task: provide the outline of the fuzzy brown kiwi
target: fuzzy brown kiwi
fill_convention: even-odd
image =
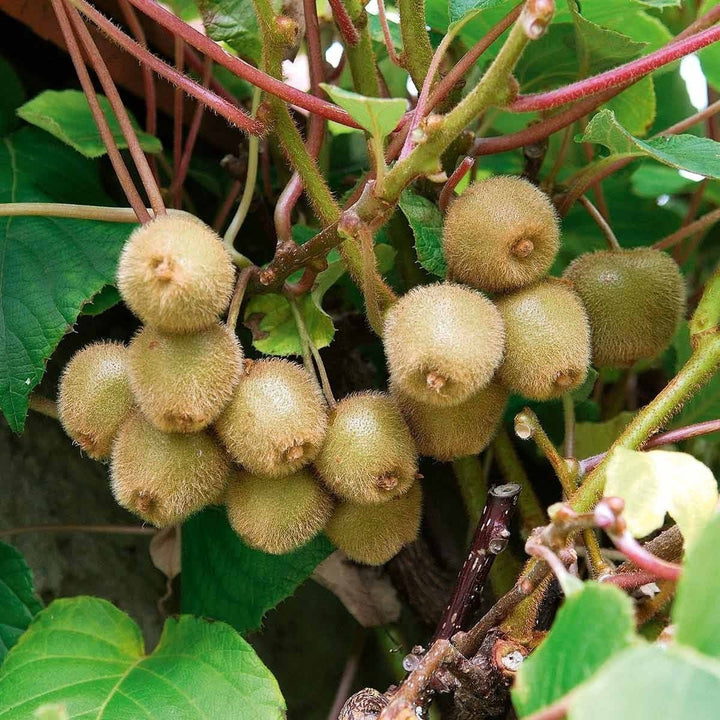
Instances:
[[[231,460],[217,442],[205,432],[191,434],[163,433],[146,420],[139,411],[135,411],[124,422],[113,445],[111,467],[111,483],[113,494],[119,504],[157,527],[164,527],[178,523],[205,506],[222,500],[230,474]]]
[[[443,232],[443,249],[448,268],[448,276],[484,291],[501,292],[517,289],[535,281],[546,274],[553,262],[559,247],[560,234],[557,214],[548,196],[531,183],[517,176],[496,176],[472,184],[464,193],[454,200],[448,209]]]
[[[415,287],[395,303],[386,314],[383,338],[390,376],[398,388],[418,401],[434,405],[451,405],[460,403],[489,383],[502,358],[505,335],[503,321],[494,304],[478,291],[451,282]]]
[[[554,278],[549,278],[498,299],[497,306],[505,322],[506,332],[505,356],[497,375],[498,381],[514,392],[535,400],[545,400],[558,397],[582,384],[586,377],[590,363],[590,331],[587,315],[580,299],[567,283]]]
[[[144,323],[168,333],[189,333],[209,328],[227,308],[234,286],[234,266],[219,237],[212,229],[191,215],[174,213],[160,216],[135,230],[128,240],[121,255],[118,271],[118,288],[128,306]]]
[[[110,455],[112,442],[121,424],[130,412],[134,404],[128,376],[128,359],[127,348],[120,343],[99,342],[87,346],[76,353],[65,367],[59,384],[58,405],[59,418],[66,432],[89,456],[97,460],[107,459]]]
[[[600,251],[582,255],[570,264],[562,277],[570,281],[585,305],[592,330],[593,363],[599,367],[630,367],[640,360],[653,358],[668,347],[684,315],[686,294],[684,279],[675,261],[665,252],[650,248]]]
[[[215,429],[233,459],[251,473],[271,477],[281,477],[297,471],[315,458],[324,439],[327,428],[327,406],[315,380],[298,364],[282,359],[273,358],[246,363],[246,369],[228,405],[215,423]]]
[[[231,479],[225,499],[229,522],[237,534],[250,546],[275,555],[287,553],[303,545],[318,534],[327,524],[334,506],[333,499],[306,467],[283,478],[270,479],[238,470]]]
[[[345,502],[338,505],[332,515],[326,527],[325,531],[330,540],[351,559],[359,563],[370,565],[382,565],[397,554],[403,546],[415,540],[419,531],[422,512],[422,492],[420,483],[416,482],[405,494],[381,504],[370,505]]]
[[[209,328],[197,333],[179,335],[167,334],[146,325],[133,339],[128,349],[130,383],[140,409],[156,427],[166,432],[196,432],[206,427],[216,419],[230,400],[242,374],[242,352],[236,337],[222,323],[216,323]]]
[[[459,457],[477,454],[486,448],[493,438],[503,414],[508,395],[508,390],[496,382],[492,382],[458,405],[439,407],[420,403],[394,386],[391,387],[392,396],[403,414],[409,426],[420,455],[428,456],[440,461],[449,461]]]

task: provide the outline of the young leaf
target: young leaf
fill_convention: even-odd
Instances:
[[[601,422],[580,422],[576,423],[575,446],[576,457],[581,458],[589,457],[606,451],[634,417],[634,412],[622,412],[608,420]]]
[[[32,619],[42,608],[42,604],[33,591],[32,574],[23,557],[14,547],[0,542],[0,663],[29,625]]]
[[[88,102],[83,92],[75,90],[66,90],[60,91],[46,90],[17,109],[17,114],[27,122],[41,128],[89,158],[97,158],[105,154],[106,150],[90,110]],[[98,100],[119,148],[127,148],[127,143],[106,96],[98,95]],[[136,131],[141,147],[148,153],[160,153],[162,149],[161,142],[155,137],[141,130],[135,119],[131,116],[131,121]]]
[[[236,535],[228,523],[224,509],[208,508],[188,520],[182,527],[182,611],[227,622],[241,633],[259,628],[265,613],[291,594],[334,549],[329,541],[322,535],[295,551],[283,556],[270,555],[250,548]]]
[[[38,615],[19,644],[11,651],[0,669],[0,716],[5,720],[24,720],[33,717],[34,711],[50,703],[63,703],[70,717],[122,718],[169,717],[168,713],[188,720],[229,717],[280,720],[285,717],[285,704],[276,681],[251,648],[235,630],[223,623],[214,623],[188,616],[180,616],[166,621],[159,643],[151,654],[145,655],[140,629],[130,618],[107,601],[96,598],[80,597],[55,601]]]
[[[683,453],[658,450],[642,452],[617,447],[613,452],[606,469],[607,480],[604,493],[606,497],[617,496],[625,500],[624,516],[630,532],[637,537],[643,537],[662,526],[666,514],[670,514],[676,521],[682,533],[686,548],[692,545],[713,514],[718,501],[717,483],[710,469],[690,455]]]
[[[635,637],[634,613],[631,601],[622,591],[609,585],[586,582],[581,590],[566,598],[547,637],[540,646],[520,667],[512,693],[514,707],[520,716],[529,715],[553,703],[587,680],[614,655],[632,644]]]
[[[434,203],[408,189],[403,192],[399,202],[399,206],[409,223],[415,239],[415,247],[418,260],[423,267],[429,272],[442,278],[446,275],[447,267],[442,248],[442,239],[443,217],[440,211]]]

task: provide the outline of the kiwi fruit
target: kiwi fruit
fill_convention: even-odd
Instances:
[[[119,290],[128,306],[144,323],[168,333],[189,333],[209,328],[227,308],[234,286],[234,266],[219,237],[211,228],[189,214],[167,213],[136,229],[126,243],[120,258],[117,281]]]
[[[158,428],[166,432],[196,432],[206,427],[216,419],[230,400],[242,374],[242,352],[235,336],[225,325],[217,322],[207,329],[196,333],[179,335],[165,333],[149,326],[142,328],[132,341],[128,349],[130,383],[137,402],[144,415]]]
[[[514,392],[532,400],[546,400],[558,397],[582,384],[586,377],[590,361],[590,330],[586,313],[581,300],[567,283],[554,278],[549,278],[498,299],[497,305],[505,323],[506,331],[505,357],[497,373],[498,381]]]
[[[338,505],[332,515],[325,529],[327,535],[333,543],[351,559],[359,563],[370,565],[382,565],[397,554],[403,546],[415,540],[419,531],[422,509],[422,492],[420,482],[415,482],[408,492],[384,503],[371,505],[345,502]]]
[[[487,447],[493,438],[503,414],[508,394],[507,389],[494,381],[458,405],[439,407],[418,402],[395,387],[391,386],[391,392],[396,403],[401,410],[410,429],[420,455],[428,456],[440,461],[449,461],[459,457],[478,454]]]
[[[76,353],[65,367],[59,384],[58,405],[59,418],[67,434],[91,457],[97,460],[107,459],[110,455],[112,442],[121,424],[133,407],[134,401],[128,378],[128,349],[120,343],[99,342],[87,346]]]
[[[317,535],[325,526],[331,515],[334,504],[333,499],[306,467],[281,479],[270,479],[242,471],[236,472],[231,479],[225,499],[229,522],[237,534],[249,545],[264,552],[277,555],[287,553],[299,547]]]
[[[435,405],[451,405],[460,403],[489,383],[502,358],[505,335],[502,319],[493,303],[477,290],[450,283],[438,283],[414,288],[392,305],[386,315],[383,338],[391,379],[400,390],[420,402]]]
[[[449,277],[487,292],[505,292],[525,286],[546,274],[553,262],[559,248],[560,234],[558,217],[550,198],[530,182],[515,176],[496,176],[474,183],[449,206],[443,228],[443,249],[447,264]]]
[[[652,359],[668,347],[684,315],[686,292],[684,280],[677,264],[667,253],[651,248],[600,251],[581,255],[568,266],[563,277],[571,283],[585,305],[592,332],[592,348],[594,364],[599,367],[630,367],[641,359]]]
[[[124,422],[113,445],[111,465],[111,483],[113,494],[119,504],[159,528],[177,524],[206,505],[221,501],[227,485],[231,464],[227,455],[215,440],[206,433],[183,434],[162,432],[145,419],[139,411],[135,411]]]
[[[245,370],[230,402],[215,423],[216,432],[234,460],[251,473],[276,478],[291,474],[312,461],[317,454],[324,439],[327,428],[327,406],[316,382],[302,366],[286,360],[273,358],[245,363]]]
[[[333,493],[342,499],[360,503],[380,503],[403,493],[413,484],[418,470],[416,448],[409,429],[396,405],[387,394],[375,390],[345,396],[331,411],[329,425],[325,441],[315,461],[315,466],[322,480]]]

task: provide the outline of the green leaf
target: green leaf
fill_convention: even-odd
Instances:
[[[607,109],[603,109],[593,117],[588,124],[580,141],[600,144],[619,156],[649,156],[667,165],[711,178],[720,178],[720,144],[708,138],[685,135],[666,136],[643,141],[633,136],[618,123],[613,112]]]
[[[605,103],[605,107],[614,112],[617,119],[630,133],[643,136],[647,134],[656,118],[657,108],[655,85],[652,76],[646,76],[622,92]]]
[[[234,532],[228,523],[224,509],[208,508],[187,521],[182,528],[182,611],[227,622],[242,633],[259,628],[265,613],[291,594],[334,549],[329,541],[321,535],[293,552],[282,556],[271,555],[248,547]]]
[[[60,91],[46,90],[20,107],[17,111],[18,115],[27,122],[41,128],[89,158],[96,158],[104,155],[106,150],[90,110],[88,102],[83,92],[75,90],[66,90]],[[107,119],[114,138],[119,148],[127,148],[127,143],[108,100],[105,96],[97,95],[103,113]],[[136,131],[141,147],[148,153],[160,153],[162,149],[161,142],[153,136],[141,130],[135,119],[131,116],[131,122]]]
[[[634,611],[631,600],[616,587],[586,581],[582,590],[566,598],[547,637],[540,646],[520,667],[512,693],[513,704],[519,715],[524,716],[534,713],[559,699],[589,678],[614,655],[632,644],[635,637]],[[610,715],[605,717],[622,717]]]
[[[82,314],[87,315],[99,315],[122,301],[122,299],[117,289],[114,285],[106,285],[87,303],[82,308]]]
[[[75,322],[83,305],[105,286],[114,282],[119,253],[134,225],[42,217],[0,217],[0,256],[4,257],[0,270],[0,405],[13,431],[22,431],[27,410],[27,397],[43,376],[47,360],[64,334]],[[97,165],[36,128],[24,128],[3,141],[0,147],[0,202],[54,202],[110,205],[113,201],[102,191]]]
[[[407,219],[414,235],[416,254],[421,265],[432,274],[444,278],[447,271],[447,266],[443,253],[442,240],[443,217],[437,206],[429,200],[412,192],[409,188],[402,193],[399,203],[400,208]]]
[[[631,184],[633,192],[640,197],[649,198],[656,198],[664,194],[670,195],[684,192],[695,184],[692,180],[685,178],[675,169],[662,165],[658,165],[652,162],[647,162],[640,165],[631,178]]]
[[[720,593],[720,565],[718,551],[720,547],[720,516],[715,516],[706,526],[699,538],[687,554],[672,613],[676,629],[676,641],[694,648],[702,653],[720,659],[720,615],[717,604]]]
[[[12,67],[4,58],[0,57],[0,88],[2,88],[2,92],[0,92],[0,137],[3,137],[16,128],[18,124],[16,113],[16,109],[25,101],[25,92],[21,83],[17,75]]]
[[[715,720],[720,702],[720,663],[688,650],[676,647],[666,650],[656,645],[645,645],[625,651],[606,666],[591,682],[579,689],[570,706],[568,720],[607,720],[611,718],[639,720],[657,720],[661,718],[676,720]]]
[[[345,110],[358,124],[372,136],[376,138],[383,138],[390,134],[395,128],[407,109],[407,103],[405,99],[399,98],[382,98],[368,97],[333,86],[322,82],[321,85],[335,103]]]
[[[584,422],[576,424],[575,447],[576,458],[586,458],[607,451],[612,444],[633,418],[635,413],[629,412],[623,412],[604,422]]]
[[[449,20],[451,25],[460,21],[470,14],[476,14],[482,11],[496,6],[505,4],[508,0],[448,0],[448,6]]]
[[[207,35],[214,40],[220,42],[225,42],[239,55],[255,64],[259,63],[262,51],[261,36],[254,5],[251,0],[198,0],[197,4],[200,12]],[[278,4],[273,2],[273,7]]]
[[[42,604],[33,591],[32,574],[23,557],[14,547],[0,542],[0,664],[26,629],[35,615],[42,609]]]
[[[0,717],[4,720],[27,720],[38,709],[48,703],[63,703],[70,718],[167,718],[171,716],[188,720],[230,717],[251,720],[280,720],[285,717],[285,704],[276,681],[248,643],[234,630],[224,623],[214,623],[188,616],[180,616],[166,621],[159,643],[151,654],[145,655],[140,629],[130,618],[107,601],[96,598],[79,597],[57,600],[40,613],[0,669]]]

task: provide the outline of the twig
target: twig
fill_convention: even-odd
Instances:
[[[428,34],[424,0],[397,0],[396,4],[400,17],[399,26],[403,43],[402,63],[407,69],[416,87],[421,87],[432,59],[433,51]]]
[[[351,46],[359,44],[360,38],[358,31],[348,13],[342,1],[343,0],[328,0],[333,16],[336,25],[344,41]]]
[[[654,244],[653,248],[662,250],[667,249],[672,247],[682,240],[699,232],[706,230],[720,220],[720,207],[706,214],[697,220],[683,227]]]
[[[51,524],[49,525],[34,525],[4,530],[0,530],[0,537],[7,537],[33,533],[58,532],[83,532],[101,534],[146,535],[153,535],[158,532],[156,528],[141,526],[105,525],[77,525]]]
[[[621,247],[612,229],[605,218],[590,200],[585,196],[581,196],[578,200],[599,227],[605,238],[610,249],[613,250],[620,250]]]
[[[449,204],[453,197],[454,191],[457,186],[471,169],[475,163],[475,159],[466,156],[461,162],[445,183],[441,191],[438,202],[438,206],[441,212],[445,213]]]
[[[392,63],[400,67],[404,67],[402,60],[398,55],[395,49],[387,18],[386,9],[384,0],[377,0],[378,11],[378,15],[382,30],[385,44],[387,50],[388,56]]]
[[[327,716],[327,720],[337,720],[339,714],[349,694],[356,676],[368,635],[367,629],[362,627],[358,627],[355,632],[355,636],[351,645],[347,660],[339,683],[336,692],[333,704]]]
[[[231,185],[223,201],[214,218],[212,226],[216,232],[220,232],[228,217],[233,206],[244,185],[238,180],[234,180]]]

